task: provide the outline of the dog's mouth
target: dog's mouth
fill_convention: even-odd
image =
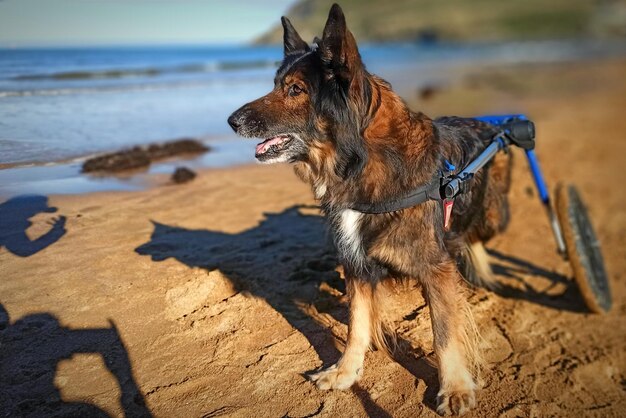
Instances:
[[[257,145],[256,148],[255,157],[261,161],[280,156],[284,151],[288,149],[294,138],[291,134],[282,134],[267,139]]]

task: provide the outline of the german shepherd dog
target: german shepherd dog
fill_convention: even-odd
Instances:
[[[446,159],[457,167],[463,167],[483,150],[495,134],[495,127],[470,119],[446,117],[433,120],[421,113],[412,112],[384,80],[367,72],[360,56],[355,39],[348,29],[342,9],[336,3],[331,9],[321,39],[316,38],[313,47],[304,42],[287,18],[282,18],[284,33],[284,59],[274,78],[274,89],[266,95],[241,107],[228,118],[229,125],[242,137],[267,138],[256,147],[256,159],[264,163],[289,162],[294,164],[296,173],[310,185],[330,223],[340,260],[344,267],[350,314],[348,339],[344,353],[336,364],[312,376],[319,389],[347,389],[361,377],[365,354],[372,342],[387,353],[388,339],[381,311],[381,283],[386,279],[415,280],[420,284],[430,309],[440,383],[437,411],[441,414],[462,414],[474,406],[477,375],[481,363],[477,347],[478,334],[465,296],[460,266],[469,266],[470,274],[487,282],[492,278],[483,243],[504,229],[508,221],[507,193],[510,181],[510,156],[502,154],[474,177],[468,192],[456,197],[452,226],[445,231],[442,203],[434,200],[392,213],[368,214],[353,209],[357,204],[393,201],[431,180]]]

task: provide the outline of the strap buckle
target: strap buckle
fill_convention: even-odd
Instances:
[[[452,213],[456,195],[462,190],[457,190],[450,196],[448,196],[447,187],[450,183],[450,181],[456,177],[454,173],[457,167],[446,159],[444,162],[444,170],[441,177],[440,192],[442,200],[443,213],[444,217],[444,231],[449,231],[451,226]]]

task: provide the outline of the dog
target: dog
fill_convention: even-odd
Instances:
[[[489,285],[493,279],[483,244],[506,227],[509,216],[507,196],[510,183],[511,157],[501,153],[473,178],[467,192],[455,198],[450,225],[441,201],[432,200],[388,213],[368,213],[354,209],[363,203],[376,204],[397,200],[421,185],[428,184],[441,169],[443,160],[457,167],[464,167],[487,146],[497,132],[493,126],[476,120],[451,117],[432,119],[421,113],[412,112],[383,79],[369,73],[363,63],[354,37],[347,27],[343,11],[336,3],[330,10],[321,39],[316,38],[312,47],[302,39],[287,18],[281,18],[284,31],[284,58],[274,78],[274,89],[266,95],[241,107],[229,117],[228,122],[238,135],[251,138],[268,138],[256,146],[255,158],[262,163],[288,162],[293,164],[297,175],[312,186],[313,192],[330,224],[340,261],[344,267],[350,314],[348,338],[344,353],[336,364],[310,377],[320,389],[347,389],[361,377],[366,352],[372,343],[382,350],[388,351],[389,337],[382,316],[381,286],[386,279],[415,280],[420,284],[430,310],[439,375],[440,389],[437,396],[437,411],[441,414],[461,414],[475,406],[478,375],[481,363],[477,342],[479,337],[465,296],[462,269],[466,278]]]

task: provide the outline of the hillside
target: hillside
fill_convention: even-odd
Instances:
[[[348,25],[358,40],[372,42],[427,39],[432,38],[448,40],[509,40],[562,38],[569,37],[587,37],[626,36],[626,0],[554,0],[547,2],[543,0],[508,1],[494,0],[448,0],[444,2],[435,0],[343,0],[339,2],[348,18]],[[300,0],[286,13],[305,40],[309,40],[322,31],[332,0]],[[256,39],[254,43],[280,43],[282,39],[282,29],[277,15],[275,27]]]

